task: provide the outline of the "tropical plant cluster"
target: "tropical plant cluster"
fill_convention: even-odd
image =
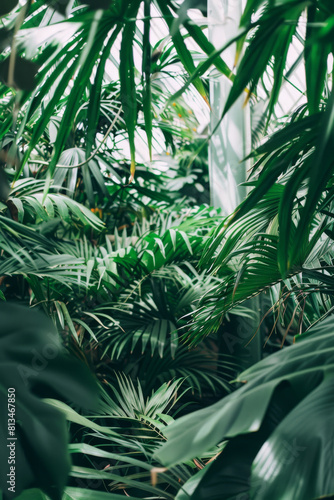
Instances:
[[[101,0],[97,1],[61,0],[7,0],[1,3],[0,54],[0,229],[1,403],[6,408],[8,395],[16,393],[16,490],[8,490],[6,472],[0,482],[3,499],[99,500],[138,499],[314,500],[334,496],[332,466],[333,442],[333,216],[334,130],[332,84],[334,9],[330,0],[247,0],[236,35],[220,48],[210,42],[206,3],[198,0]],[[232,214],[223,214],[219,207],[210,207],[210,174],[208,164],[208,144],[216,130],[204,130],[191,101],[212,113],[208,83],[218,73],[231,84],[218,126],[241,97],[248,106],[261,101],[262,115],[254,127],[247,196]],[[297,67],[306,73],[302,102],[283,118],[278,112],[279,99]],[[235,67],[231,68],[224,62],[224,50],[236,47]],[[291,65],[291,48],[297,39],[302,49]],[[0,455],[2,472],[9,468],[6,448]],[[8,439],[6,415],[1,416],[1,436]]]

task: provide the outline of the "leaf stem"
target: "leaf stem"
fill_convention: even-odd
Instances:
[[[68,165],[56,164],[56,168],[61,168],[72,169],[81,167],[90,162],[96,155],[100,150],[102,146],[106,141],[109,135],[120,115],[122,111],[122,107],[120,107],[112,122],[103,138],[101,142],[91,155],[90,154],[89,158],[75,165]],[[33,160],[30,162],[45,165],[49,165],[50,163],[51,162],[40,160]]]

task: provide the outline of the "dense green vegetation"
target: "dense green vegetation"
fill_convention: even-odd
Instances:
[[[0,110],[0,281],[1,407],[15,401],[16,434],[15,491],[7,489],[8,449],[1,449],[1,488],[4,499],[116,500],[127,497],[135,499],[313,500],[334,496],[333,464],[333,268],[334,130],[332,84],[334,10],[330,0],[247,0],[236,37],[236,68],[232,70],[224,63],[224,47],[214,47],[208,40],[205,24],[193,22],[188,11],[193,7],[206,14],[205,2],[164,0],[26,1],[7,0],[1,3]],[[210,206],[207,144],[211,134],[198,134],[199,124],[190,103],[193,98],[209,109],[208,77],[213,68],[232,82],[221,120],[240,96],[253,104],[261,99],[264,111],[253,135],[252,167],[247,181],[251,192],[232,215]],[[277,119],[277,102],[292,72],[288,54],[295,39],[302,43],[295,66],[304,65],[306,88],[303,102],[288,116]],[[12,431],[5,411],[1,416],[1,434],[5,441]],[[165,31],[161,40],[154,40],[156,18]]]

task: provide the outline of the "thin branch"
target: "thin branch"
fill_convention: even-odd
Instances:
[[[7,84],[10,88],[15,86],[14,78],[15,64],[16,55],[17,51],[16,39],[16,35],[22,24],[23,23],[28,6],[28,2],[26,2],[19,12],[16,18],[15,23],[12,41],[10,59],[9,57],[8,80]]]
[[[61,168],[72,169],[81,167],[90,162],[96,155],[100,150],[102,146],[106,141],[111,131],[116,123],[122,111],[122,107],[120,107],[112,122],[103,138],[101,142],[95,150],[89,157],[89,158],[80,163],[79,163],[75,165],[64,165],[58,164],[57,163],[56,168]],[[39,160],[31,160],[31,163],[36,163],[44,165],[48,165],[51,163],[50,162]]]

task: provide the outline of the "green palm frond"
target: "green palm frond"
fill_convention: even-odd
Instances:
[[[103,392],[103,404],[100,408],[106,416],[140,420],[145,419],[154,419],[160,414],[164,413],[168,406],[168,413],[182,395],[182,391],[179,396],[178,394],[181,384],[181,380],[176,380],[170,384],[164,383],[148,397],[144,397],[140,382],[137,380],[136,387],[131,379],[124,374],[118,373],[116,377],[118,389],[115,386],[109,385],[107,390]]]
[[[240,371],[240,366],[233,356],[223,355],[210,348],[210,345],[201,344],[196,349],[191,349],[181,344],[176,349],[174,357],[171,357],[167,351],[162,358],[152,357],[149,352],[146,352],[143,357],[138,359],[134,355],[134,360],[130,357],[126,372],[130,374],[135,373],[141,380],[145,380],[145,391],[149,391],[153,389],[158,381],[162,382],[181,377],[184,378],[183,387],[190,388],[191,394],[201,396],[211,394],[229,393],[234,388],[231,383],[234,379],[236,374]]]
[[[147,398],[144,398],[139,382],[135,385],[127,377],[120,375],[117,382],[122,393],[114,388],[111,397],[106,391],[111,391],[109,386],[104,393],[101,409],[97,415],[87,418],[80,415],[65,404],[54,400],[47,400],[49,404],[59,409],[69,421],[85,427],[90,432],[83,436],[82,442],[73,443],[69,445],[69,450],[74,462],[70,475],[75,481],[76,487],[71,487],[66,490],[69,494],[80,495],[80,487],[85,487],[88,495],[93,494],[90,483],[91,479],[102,480],[101,486],[107,485],[108,493],[112,499],[118,490],[129,492],[131,498],[146,498],[153,495],[168,499],[173,497],[172,491],[178,491],[191,474],[188,468],[182,466],[172,471],[166,471],[162,469],[155,469],[161,465],[151,457],[160,442],[165,440],[163,433],[165,428],[174,420],[170,413],[178,397],[179,381],[162,385]],[[152,480],[159,471],[158,481]],[[96,421],[103,420],[104,426],[99,425]],[[104,425],[110,421],[114,427]],[[94,495],[100,495],[95,487]]]
[[[285,188],[280,184],[275,184],[264,196],[253,209],[239,218],[233,218],[224,222],[209,243],[203,256],[201,262],[206,265],[220,278],[217,284],[207,293],[203,295],[193,316],[190,326],[190,334],[189,339],[193,344],[201,341],[203,337],[217,330],[222,322],[223,316],[235,306],[267,289],[279,283],[287,284],[290,280],[293,293],[304,292],[308,294],[316,291],[319,286],[324,294],[333,293],[333,288],[331,274],[331,265],[322,271],[321,267],[330,257],[332,250],[332,244],[325,239],[324,232],[332,223],[327,221],[326,216],[318,214],[314,217],[310,231],[310,237],[308,245],[300,250],[298,258],[291,267],[288,275],[284,276],[280,267],[280,246],[283,231],[278,226],[279,209],[284,202]],[[293,277],[298,275],[303,276],[303,281],[299,279],[300,287],[293,281]],[[298,224],[298,213],[295,207],[295,220]],[[309,277],[317,280],[317,285],[308,280]],[[298,201],[294,206],[298,208]]]
[[[68,12],[68,19],[54,23],[51,15],[49,24],[41,28],[38,23],[45,22],[45,12],[51,10],[41,1],[35,2],[34,6],[19,32],[19,49],[21,54],[33,59],[40,67],[36,77],[36,91],[25,90],[20,97],[21,113],[18,119],[20,134],[25,127],[33,127],[31,139],[25,151],[21,166],[21,171],[36,147],[49,123],[60,100],[66,95],[66,107],[62,116],[48,171],[48,178],[52,178],[71,131],[73,122],[80,111],[81,99],[89,92],[87,139],[88,137],[88,155],[95,141],[103,78],[107,62],[112,64],[120,73],[120,98],[131,151],[131,162],[134,169],[134,160],[135,148],[134,141],[137,122],[137,94],[138,84],[134,59],[134,48],[138,42],[147,58],[153,51],[149,41],[150,22],[146,22],[143,37],[136,20],[139,15],[140,1],[134,0],[130,2],[118,2],[103,10],[94,10],[79,6]],[[152,141],[151,91],[152,69],[148,60],[143,65],[144,92],[141,105],[144,111],[144,119],[149,145]],[[193,57],[185,42],[182,34],[178,32],[173,34],[173,44],[181,64],[190,75],[196,68]],[[188,33],[207,55],[211,55],[213,47],[201,30],[186,22]],[[171,1],[163,3],[156,2],[155,7],[169,29],[172,24],[172,18],[177,15],[177,9]],[[202,97],[206,98],[206,89],[200,77],[194,79],[194,85]],[[220,71],[229,76],[230,72],[219,56],[212,59]],[[0,130],[1,138],[8,132],[12,124],[12,116],[8,115]],[[121,47],[119,51],[115,50],[116,42],[121,38]]]
[[[7,202],[7,205],[18,222],[24,222],[29,221],[31,223],[38,221],[47,221],[59,217],[65,222],[71,223],[75,222],[79,223],[83,228],[88,225],[100,232],[104,227],[103,222],[91,212],[88,208],[67,196],[50,192],[43,198],[43,192],[47,181],[28,178],[29,179],[21,179],[13,183]]]

